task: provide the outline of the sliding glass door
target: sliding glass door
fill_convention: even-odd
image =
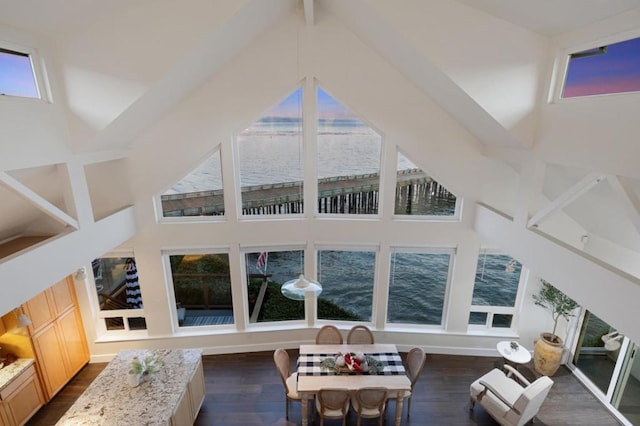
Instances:
[[[588,311],[585,314],[577,346],[573,360],[574,365],[592,382],[601,390],[603,394],[607,395],[616,365],[617,360],[620,353],[620,342],[623,336],[619,335],[605,322],[593,314]],[[605,348],[605,341],[609,342]],[[618,342],[612,344],[610,341]]]
[[[621,370],[613,394],[612,403],[627,420],[634,425],[640,425],[640,356],[636,356],[638,351],[638,347],[635,343],[630,343],[625,353],[621,358],[622,364]]]
[[[586,310],[573,358],[573,363],[582,374],[602,392],[604,400],[610,402],[629,423],[640,426],[640,356],[637,356],[638,346],[592,313]]]

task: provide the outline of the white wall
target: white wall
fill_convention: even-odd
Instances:
[[[415,0],[404,1],[401,7],[384,0],[362,0],[358,7],[371,9],[386,23],[401,32],[407,41],[445,73],[486,111],[525,145],[529,146],[533,143],[536,120],[536,106],[539,99],[547,65],[548,40],[530,31],[460,3],[444,0],[427,1]]]
[[[5,258],[0,263],[0,283],[2,283],[2,298],[0,298],[0,312],[6,313],[74,272],[85,264],[86,260],[101,256],[110,248],[118,245],[135,234],[134,208],[132,207],[120,211],[98,222],[86,226],[80,231],[76,231],[61,235],[35,246],[23,254]],[[92,324],[91,318],[85,318],[85,324]]]
[[[462,222],[395,222],[391,220],[392,190],[387,192],[381,220],[360,221],[317,219],[309,208],[304,219],[282,219],[269,222],[242,220],[229,208],[224,222],[170,224],[157,222],[151,199],[183,176],[220,146],[226,192],[237,186],[233,172],[233,136],[295,89],[304,76],[307,89],[313,88],[314,78],[342,103],[382,132],[387,145],[383,166],[387,173],[395,173],[395,143],[414,161],[459,196],[473,198],[484,175],[492,175],[497,182],[501,169],[513,173],[512,169],[480,157],[477,139],[336,20],[326,17],[314,27],[305,27],[293,16],[280,22],[239,54],[197,90],[177,105],[134,142],[131,155],[133,192],[136,200],[139,233],[121,247],[134,250],[145,307],[149,339],[136,342],[113,342],[104,336],[91,346],[95,358],[108,356],[122,347],[140,345],[203,346],[208,353],[268,349],[283,346],[295,347],[302,341],[312,341],[316,331],[306,329],[306,324],[251,325],[244,330],[244,320],[237,324],[241,332],[232,329],[218,334],[174,332],[166,274],[160,253],[166,249],[224,247],[230,251],[234,295],[246,300],[242,280],[240,246],[295,243],[374,244],[380,246],[380,259],[386,259],[391,246],[433,246],[458,247],[445,330],[384,330],[376,333],[380,341],[396,342],[403,348],[421,345],[434,352],[494,354],[497,340],[518,337],[507,330],[487,335],[467,335],[466,328],[480,240],[471,229],[474,203],[466,202]],[[243,312],[245,301],[234,299],[234,311]],[[387,284],[384,277],[376,285],[383,290]],[[93,314],[85,310],[86,321],[93,321]],[[227,201],[237,199],[234,193],[226,193]]]
[[[549,322],[545,312],[529,303],[536,283],[528,283],[516,335],[509,332],[487,335],[467,334],[465,328],[472,291],[477,252],[482,240],[499,246],[625,333],[631,335],[630,322],[621,316],[632,309],[637,296],[633,281],[613,275],[596,263],[576,262],[574,252],[555,243],[540,242],[529,230],[515,229],[510,222],[475,210],[477,200],[515,211],[518,199],[513,168],[482,156],[484,144],[379,54],[330,15],[325,14],[310,28],[293,16],[283,20],[255,40],[134,140],[130,157],[131,195],[137,206],[93,224],[86,193],[82,200],[80,230],[34,251],[0,264],[0,282],[7,283],[23,277],[29,283],[1,302],[2,312],[10,309],[116,245],[135,250],[148,324],[148,335],[138,340],[101,338],[90,346],[95,359],[106,357],[125,347],[204,347],[210,353],[294,347],[313,338],[315,331],[304,324],[297,326],[284,325],[209,335],[204,333],[174,333],[165,272],[160,255],[163,249],[202,247],[227,247],[231,255],[235,294],[243,295],[240,246],[292,243],[318,242],[378,244],[383,255],[394,245],[457,247],[458,255],[454,272],[446,331],[375,331],[379,341],[397,342],[402,349],[420,345],[433,352],[494,354],[497,340],[520,338],[526,347]],[[417,164],[465,201],[462,223],[394,223],[388,205],[383,209],[381,221],[319,220],[308,210],[305,219],[263,222],[239,220],[231,209],[225,223],[158,224],[151,199],[207,157],[216,146],[221,146],[224,180],[234,188],[232,136],[297,87],[304,76],[309,87],[315,79],[341,102],[384,133],[386,144],[397,145]],[[0,157],[0,170],[63,162],[70,157],[64,119],[58,104],[25,104],[14,107],[0,106],[7,154]],[[538,152],[551,158],[556,140],[568,135],[570,128],[558,120],[563,114],[548,109]],[[515,134],[527,136],[532,117],[528,110],[533,94],[524,92],[524,102],[514,117],[503,116],[504,122]],[[92,338],[95,313],[91,311],[91,282],[78,283],[85,324]],[[92,64],[90,45],[78,50],[75,39],[61,56],[60,71],[75,60]],[[542,41],[502,23],[501,30],[521,37],[533,57],[539,58]],[[83,142],[102,133],[94,133],[103,123],[72,123],[75,141]],[[619,306],[604,304],[603,281],[620,294]],[[459,59],[447,61],[444,49],[434,52],[454,72],[472,65]],[[396,150],[387,148],[383,168],[393,170]],[[532,73],[512,74],[524,85],[535,80]],[[565,118],[584,118],[593,113],[578,108]],[[475,14],[468,15],[477,26],[494,20]],[[638,130],[631,123],[619,139],[625,141]],[[109,210],[112,203],[96,204],[98,216]],[[95,34],[95,40],[109,41],[105,27]],[[424,34],[414,28],[405,35],[416,40]],[[568,256],[569,266],[555,268],[557,260]],[[140,71],[144,86],[159,75],[151,76]],[[111,136],[137,134],[117,129]],[[235,310],[242,310],[244,301],[235,299]],[[388,8],[384,3],[371,1],[372,7]],[[5,28],[3,33],[30,41]],[[109,114],[128,104],[121,100]],[[481,85],[469,80],[469,92]],[[457,38],[451,47],[453,51],[462,47]],[[591,276],[573,267],[596,271]],[[122,147],[131,141],[125,138],[116,142]],[[236,195],[227,193],[228,201],[235,201]],[[134,113],[124,123],[136,121]],[[438,7],[451,11],[442,1]],[[492,112],[498,117],[500,105]],[[580,158],[591,161],[580,151]],[[157,90],[176,88],[157,86]],[[400,15],[398,22],[409,19]]]
[[[506,251],[576,301],[584,308],[589,310],[634,341],[639,341],[640,335],[634,316],[628,313],[636,311],[640,293],[640,281],[636,278],[553,238],[541,234],[516,225],[513,221],[483,206],[478,206],[474,229],[484,238]]]
[[[5,42],[36,50],[34,67],[39,67],[49,83],[40,89],[47,99],[43,100],[20,98],[0,97],[0,138],[3,155],[0,155],[0,170],[4,171],[65,162],[70,156],[66,127],[64,119],[64,109],[60,100],[54,64],[48,41],[4,25],[0,25],[0,46]]]
[[[638,178],[640,174],[634,160],[640,156],[640,149],[636,141],[636,136],[640,131],[640,124],[636,118],[640,105],[640,94],[631,94],[588,97],[556,101],[552,92],[547,94],[549,102],[541,104],[539,126],[535,150],[538,156],[548,162],[580,167],[596,171]],[[562,84],[565,60],[568,54],[589,48],[640,36],[640,11],[637,10],[619,15],[587,26],[555,38],[553,42],[556,58],[555,69],[549,69],[549,81],[555,84],[551,86],[552,90]]]

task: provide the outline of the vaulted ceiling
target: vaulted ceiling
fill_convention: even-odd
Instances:
[[[557,215],[567,216],[578,233],[605,240],[640,254],[640,231],[639,222],[640,172],[632,158],[638,149],[630,144],[636,135],[619,134],[603,143],[581,145],[587,131],[576,126],[575,135],[555,132],[558,119],[587,120],[616,108],[638,106],[638,100],[596,100],[578,105],[547,105],[549,83],[556,51],[606,36],[608,31],[597,29],[620,25],[620,32],[636,30],[639,24],[627,23],[640,15],[640,0],[582,0],[518,2],[507,0],[405,0],[399,4],[378,0],[239,0],[192,0],[185,2],[146,0],[80,0],[20,1],[0,0],[0,25],[33,33],[48,46],[50,61],[58,80],[53,83],[64,103],[70,149],[73,154],[128,148],[134,139],[263,33],[286,16],[299,13],[305,26],[321,25],[326,16],[333,15],[457,120],[481,142],[484,156],[506,162],[518,175],[535,169],[536,161],[546,165],[539,178],[540,199],[530,207],[539,228],[553,234],[561,222],[550,220]],[[66,224],[52,219],[6,187],[0,187],[0,240],[16,235],[40,232],[59,233]],[[51,167],[42,166],[27,170],[2,170],[27,185],[59,209],[64,210],[65,183]],[[514,45],[523,44],[522,54],[512,51],[507,57],[494,39],[510,36]],[[477,33],[478,41],[458,36],[471,28]],[[603,128],[604,135],[610,135],[615,126]],[[605,156],[600,149],[618,154]],[[510,30],[502,35],[497,27]]]

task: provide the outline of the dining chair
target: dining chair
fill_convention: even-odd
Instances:
[[[346,426],[346,419],[350,405],[350,399],[351,395],[349,389],[331,388],[323,388],[318,391],[316,398],[316,408],[317,412],[320,417],[320,426],[324,426],[324,419],[342,419],[342,426]]]
[[[280,376],[285,389],[285,397],[286,395],[285,403],[286,419],[289,420],[289,415],[290,401],[301,401],[302,399],[297,392],[297,372],[291,373],[290,368],[290,358],[286,350],[279,348],[274,351],[274,361]]]
[[[352,327],[347,336],[347,344],[374,344],[375,342],[374,336],[370,329],[363,325],[356,325]]]
[[[316,344],[342,344],[343,340],[342,336],[338,328],[332,325],[324,325],[318,332],[316,336]]]
[[[425,366],[426,356],[424,352],[421,348],[412,348],[408,353],[406,359],[406,368],[407,374],[411,382],[411,388],[409,391],[405,391],[402,397],[408,400],[407,405],[407,417],[410,417],[411,403],[414,386],[422,372]],[[395,396],[388,398],[391,399],[395,399]]]
[[[357,426],[361,425],[361,419],[366,418],[379,418],[379,426],[382,426],[384,418],[387,396],[387,392],[386,388],[376,387],[370,387],[358,389],[351,399],[351,404],[357,415]]]

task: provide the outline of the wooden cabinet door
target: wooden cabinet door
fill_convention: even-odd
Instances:
[[[57,321],[60,333],[60,337],[63,344],[68,362],[69,378],[76,374],[89,360],[89,354],[80,316],[77,309],[72,309],[63,314]]]
[[[36,354],[37,363],[41,371],[45,388],[45,392],[46,400],[49,401],[66,383],[69,377],[66,355],[59,333],[57,323],[51,323],[31,338]]]
[[[6,404],[2,402],[0,402],[0,426],[11,426],[8,420],[5,416],[5,409],[4,407]]]
[[[67,310],[75,304],[75,291],[71,277],[67,277],[54,285],[48,290],[50,293],[54,310],[56,316]]]
[[[14,392],[11,394],[4,404],[9,424],[22,425],[38,411],[44,404],[44,399],[36,374],[31,374],[29,378]]]
[[[32,325],[29,326],[29,330],[31,334],[38,332],[41,329],[55,319],[55,314],[51,308],[49,298],[47,295],[48,291],[44,291],[35,296],[23,305],[24,310],[32,322]]]
[[[188,385],[189,389],[189,393],[191,400],[191,410],[193,417],[192,419],[194,422],[198,415],[200,409],[205,397],[205,384],[203,370],[203,364],[201,359],[192,380]]]
[[[173,415],[171,418],[170,425],[173,426],[192,426],[194,422],[193,421],[193,416],[191,412],[191,406],[189,392],[188,387],[183,394]]]

